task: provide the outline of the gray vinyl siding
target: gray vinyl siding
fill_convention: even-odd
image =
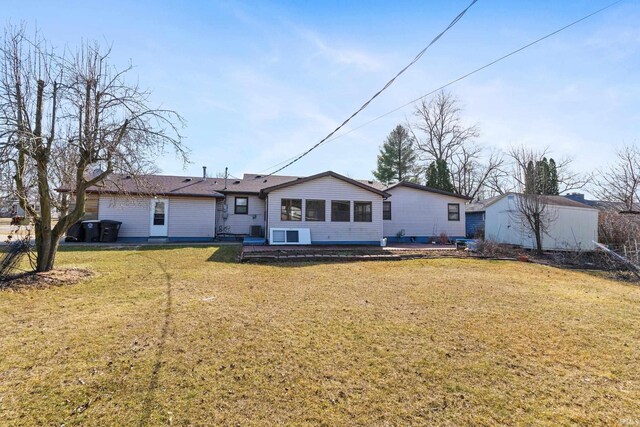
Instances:
[[[385,237],[395,237],[399,231],[404,230],[405,237],[421,237],[438,236],[442,233],[446,233],[450,237],[460,237],[465,236],[465,200],[458,198],[400,186],[389,190],[391,196],[388,200],[391,204],[391,220],[383,221]],[[448,221],[448,207],[449,203],[460,204],[460,221]]]
[[[216,203],[214,198],[200,198],[174,197],[169,199],[168,228],[168,237],[209,237],[213,238],[215,235],[215,211]]]
[[[150,228],[150,199],[146,198],[117,196],[111,196],[101,195],[99,201],[99,220],[113,220],[122,222],[119,232],[119,237],[148,237]]]
[[[168,209],[168,237],[215,237],[215,199],[190,197],[170,197]],[[103,196],[99,200],[99,220],[108,219],[122,222],[118,236],[124,238],[135,237],[149,238],[150,230],[150,213],[151,199],[147,198],[116,196]]]
[[[234,234],[250,234],[250,229],[252,225],[259,225],[265,228],[265,201],[261,199],[256,195],[244,194],[226,195],[226,199],[218,201],[216,212],[216,222],[218,229],[218,233],[223,232]],[[248,197],[248,214],[234,214],[235,197]],[[224,205],[227,204],[226,216],[225,214]]]
[[[269,228],[310,228],[312,242],[379,242],[382,237],[382,196],[330,176],[327,176],[270,192],[268,196],[268,222]],[[302,199],[302,221],[282,221],[280,217],[281,205],[281,199]],[[325,221],[305,221],[306,199],[315,200],[325,200]],[[331,200],[342,200],[350,202],[350,222],[331,222]],[[354,201],[368,201],[372,203],[372,222],[354,222]]]

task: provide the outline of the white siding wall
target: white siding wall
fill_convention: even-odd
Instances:
[[[168,216],[168,237],[214,237],[215,223],[215,199],[179,197],[170,197],[169,201]],[[99,220],[108,219],[122,222],[118,237],[148,237],[150,233],[150,212],[151,198],[144,198],[101,195],[99,201]]]
[[[174,197],[169,199],[169,208],[168,237],[209,237],[213,239],[215,235],[215,213],[216,201],[212,198],[198,198]]]
[[[99,199],[99,211],[98,219],[102,220],[105,219],[123,222],[119,231],[119,237],[148,237],[150,226],[150,198],[144,198],[101,195]]]
[[[239,194],[235,195],[227,195],[226,199],[218,202],[216,210],[216,225],[223,228],[229,227],[223,232],[235,234],[249,234],[252,225],[259,225],[265,228],[265,201],[254,195]],[[234,214],[235,197],[248,197],[248,214]],[[226,219],[224,212],[224,205],[227,204]]]
[[[335,178],[328,176],[270,192],[268,196],[268,227],[273,228],[310,228],[312,242],[379,242],[382,237],[382,196]],[[303,221],[280,221],[281,203],[282,198],[302,199]],[[305,199],[325,200],[325,222],[303,220],[306,213]],[[331,200],[342,200],[351,202],[350,214],[351,218],[349,222],[331,222]],[[353,222],[354,208],[353,201],[372,201],[372,222]]]
[[[594,249],[593,241],[597,241],[598,213],[597,209],[548,205],[549,218],[553,218],[547,232],[542,240],[544,250],[590,250]],[[535,237],[528,227],[523,226],[516,209],[516,200],[508,196],[487,207],[485,217],[485,239],[503,243],[520,245],[526,248],[535,248]]]
[[[387,200],[391,202],[392,219],[383,221],[384,237],[395,237],[400,230],[404,229],[406,237],[431,236],[439,236],[442,232],[451,237],[465,236],[465,203],[463,199],[400,186],[388,191],[392,196]],[[460,221],[448,221],[448,203],[455,203],[460,205]]]

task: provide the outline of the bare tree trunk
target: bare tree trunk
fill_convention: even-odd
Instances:
[[[534,228],[534,233],[536,241],[536,251],[538,255],[542,255],[543,254],[542,235],[541,225],[538,220]]]

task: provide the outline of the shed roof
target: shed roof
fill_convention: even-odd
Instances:
[[[543,200],[546,204],[556,206],[561,206],[588,209],[596,209],[587,205],[567,198],[563,196],[549,195],[543,195]],[[490,206],[507,196],[512,195],[520,195],[520,193],[515,193],[511,192],[468,204],[466,208],[466,212],[483,212]]]

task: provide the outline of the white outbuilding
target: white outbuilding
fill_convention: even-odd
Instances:
[[[544,250],[563,250],[567,251],[588,250],[593,250],[595,246],[593,242],[597,241],[598,223],[598,210],[584,204],[559,196],[541,196],[545,206],[544,221],[546,225],[542,238],[542,246]],[[481,201],[472,203],[467,206],[467,222],[475,221],[471,227],[475,230],[484,230],[484,238],[499,243],[517,245],[525,248],[532,249],[536,247],[535,235],[518,209],[518,203],[522,195],[514,193],[509,193]]]

